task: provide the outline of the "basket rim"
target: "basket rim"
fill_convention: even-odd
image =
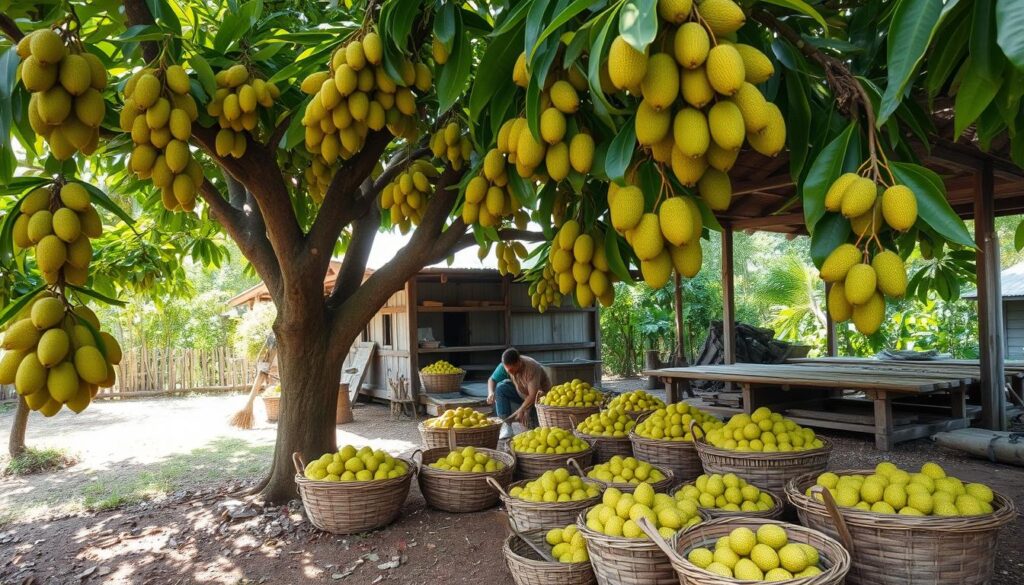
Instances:
[[[401,456],[391,456],[396,460],[400,460],[407,464],[407,472],[399,477],[386,479],[342,482],[307,479],[300,470],[296,468],[295,481],[298,487],[327,488],[337,491],[353,491],[367,487],[390,487],[401,483],[416,475],[417,464],[410,458]],[[296,452],[293,456],[293,462],[298,467],[301,463],[301,470],[305,468],[306,464],[300,453]]]
[[[630,442],[630,438],[628,434],[626,436],[620,437],[587,434],[579,431],[574,427],[573,433],[578,437],[586,441],[628,442]]]
[[[491,416],[487,417],[487,420],[492,422],[490,424],[474,427],[454,428],[434,427],[424,424],[428,421],[440,418],[440,416],[428,418],[418,423],[418,430],[421,432],[432,432],[442,434],[446,434],[450,431],[454,431],[456,434],[470,432],[479,432],[493,429],[493,427],[502,425],[503,423],[499,418]]]
[[[624,487],[628,489],[633,489],[640,483],[647,483],[657,490],[657,486],[664,484],[670,486],[675,482],[675,475],[672,470],[662,465],[655,464],[636,458],[638,460],[649,464],[653,468],[658,470],[665,476],[664,479],[654,482],[647,481],[635,483],[624,482],[626,483],[607,482],[594,478],[589,477],[589,472],[599,464],[594,464],[582,469],[583,477],[602,484],[604,489],[615,488],[620,490]]]
[[[669,439],[654,439],[636,434],[635,431],[631,431],[629,435],[629,441],[644,444],[659,445],[676,445],[683,446],[688,449],[696,449],[695,445],[696,441],[691,439],[690,441],[682,440],[677,441]]]
[[[558,561],[551,561],[531,559],[518,554],[511,548],[511,543],[517,539],[522,540],[524,535],[538,535],[546,532],[550,529],[542,528],[522,531],[510,533],[503,541],[503,548],[506,554],[516,557],[516,561],[524,564],[531,565],[535,568],[551,571],[564,572],[575,572],[592,567],[590,561],[579,562],[575,563],[565,563]]]
[[[594,411],[598,412],[602,409],[602,405],[584,406],[563,406],[547,405],[540,402],[540,398],[535,402],[535,407],[539,409],[545,409],[558,410],[570,413],[571,414],[575,411]]]
[[[745,516],[753,514],[755,518],[757,514],[768,514],[785,506],[785,500],[776,493],[748,481],[744,478],[740,478],[747,482],[747,484],[757,488],[762,493],[766,493],[773,502],[773,507],[768,510],[750,511],[738,511],[726,510],[719,508],[709,508],[698,505],[698,510],[707,511],[709,514],[722,515]],[[694,485],[695,480],[691,480],[678,485],[676,489],[670,494],[673,497],[687,485]]]
[[[487,477],[495,477],[508,472],[514,472],[517,460],[513,454],[483,447],[472,447],[479,452],[485,452],[493,458],[500,458],[505,465],[503,469],[487,472],[467,472],[452,470],[446,470],[430,467],[429,463],[437,461],[440,457],[433,459],[428,462],[428,458],[443,452],[448,453],[453,451],[446,447],[437,447],[424,450],[416,449],[411,458],[417,466],[417,474],[421,477],[425,476],[450,479],[467,480],[477,480]],[[415,461],[418,453],[420,461]]]
[[[846,525],[878,529],[922,530],[938,532],[979,532],[1001,528],[1017,517],[1016,505],[1012,500],[993,489],[993,513],[974,516],[913,516],[879,513],[844,507],[836,507]],[[830,515],[825,504],[805,495],[801,488],[811,487],[820,473],[807,473],[792,479],[786,484],[785,493],[789,502],[799,510],[822,515]],[[871,475],[875,470],[855,469],[828,470],[837,474],[858,474]]]
[[[601,500],[604,488],[600,483],[585,477],[580,477],[584,484],[592,484],[602,492],[592,498],[566,502],[538,502],[519,498],[511,496],[509,492],[515,487],[521,487],[537,478],[519,480],[511,483],[504,487],[488,481],[492,488],[496,489],[502,502],[508,507],[510,501],[513,507],[522,508],[529,508],[537,510],[551,510],[557,508],[571,509],[581,507],[590,507]]]
[[[584,534],[586,540],[590,540],[599,541],[606,546],[612,544],[620,548],[642,548],[646,550],[660,550],[659,545],[649,538],[631,538],[610,536],[590,529],[586,524],[586,510],[578,514],[576,523],[578,531]],[[670,542],[670,546],[674,546],[678,540],[680,535],[688,529],[681,527],[673,536]]]
[[[516,451],[512,446],[510,441],[508,446],[509,452],[513,454],[517,460],[522,459],[532,461],[548,461],[556,459],[582,457],[594,451],[594,446],[588,443],[586,449],[569,453],[565,453],[559,454],[555,453],[551,454],[545,453],[532,453]]]
[[[697,450],[701,454],[713,455],[722,458],[728,458],[747,461],[754,460],[766,460],[781,461],[806,459],[822,455],[829,455],[834,447],[834,443],[825,436],[817,435],[815,436],[822,441],[823,446],[819,448],[785,452],[781,451],[772,452],[754,451],[736,451],[716,447],[705,441],[703,437],[695,437],[693,442]]]

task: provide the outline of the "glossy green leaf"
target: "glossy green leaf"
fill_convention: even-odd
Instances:
[[[212,96],[215,94],[217,87],[214,73],[211,67],[204,57],[198,54],[193,54],[189,59],[189,63],[194,70],[201,85],[208,96]]]
[[[975,244],[963,222],[949,204],[945,188],[941,178],[931,170],[916,164],[893,162],[889,165],[898,183],[905,185],[913,191],[917,200],[919,218],[948,241],[973,248]]]
[[[827,33],[828,29],[828,25],[822,15],[810,5],[802,0],[761,0],[761,3],[772,4],[797,12],[801,13],[814,19],[822,28]]]
[[[623,282],[630,285],[635,283],[622,257],[620,246],[619,236],[613,231],[610,230],[605,233],[605,248],[606,256],[610,271]]]
[[[984,110],[990,105],[1002,86],[1003,79],[992,80],[979,68],[973,66],[973,61],[969,60],[965,65],[966,71],[955,99],[954,106],[954,137],[959,138],[965,130],[979,118]]]
[[[90,288],[81,286],[67,284],[67,288],[84,295],[100,301],[106,304],[118,306],[125,306],[126,302],[102,294]]]
[[[1024,70],[1024,7],[1019,0],[997,0],[996,7],[997,42],[1005,55],[1016,68]]]
[[[436,88],[438,99],[438,115],[445,113],[465,91],[469,81],[472,58],[472,46],[462,26],[461,16],[457,14],[455,18],[456,34],[448,61],[442,66],[440,66],[436,82]]]
[[[0,328],[14,317],[40,292],[45,289],[45,284],[40,284],[4,308],[0,313]]]
[[[808,230],[812,235],[816,229],[816,225],[825,213],[824,201],[828,188],[843,171],[848,150],[851,140],[857,129],[857,123],[853,122],[824,148],[813,162],[803,183],[804,215]]]
[[[92,184],[82,181],[73,181],[79,183],[89,192],[93,202],[119,217],[123,221],[130,226],[134,224],[134,220],[119,206],[115,203],[101,190]]]
[[[469,102],[469,113],[470,119],[475,121],[481,119],[495,94],[505,89],[504,81],[510,79],[514,65],[520,50],[517,41],[520,41],[522,32],[519,27],[514,27],[491,41],[478,64],[471,90]]]
[[[604,167],[607,174],[610,179],[618,181],[623,179],[626,171],[632,159],[636,142],[635,126],[634,119],[630,118],[622,126],[619,132],[610,144],[606,155]]]
[[[943,6],[942,0],[903,0],[896,5],[889,27],[887,39],[887,61],[886,65],[888,77],[885,91],[876,122],[879,128],[885,123],[903,99],[907,86],[930,44],[940,18]]]
[[[649,44],[654,41],[658,31],[658,21],[656,8],[657,0],[627,0],[619,13],[619,33],[625,41],[638,51],[644,52]]]
[[[576,0],[566,8],[557,14],[539,35],[530,50],[531,55],[537,49],[540,43],[560,29],[564,25],[586,9],[594,4],[594,0]]]
[[[1024,248],[1024,219],[1015,227],[1014,242],[1015,250],[1019,252]]]
[[[826,257],[837,247],[847,241],[851,233],[850,222],[839,213],[826,213],[818,222],[816,228],[811,237],[810,255],[815,265],[820,268]]]
[[[444,46],[450,50],[460,28],[457,19],[461,22],[461,12],[452,1],[441,5],[439,10],[435,14],[433,31],[435,36]]]
[[[795,75],[791,76],[787,70],[785,82],[787,101],[786,125],[787,129],[787,143],[790,159],[790,175],[799,178],[803,172],[809,152],[810,145],[811,111],[805,87],[801,78]]]

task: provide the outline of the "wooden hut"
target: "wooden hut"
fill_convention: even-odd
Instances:
[[[1002,271],[1000,275],[1001,300],[1003,316],[1003,346],[1007,360],[1024,360],[1024,262],[1014,265]],[[969,300],[978,300],[978,290],[972,290],[963,294],[962,298]]]

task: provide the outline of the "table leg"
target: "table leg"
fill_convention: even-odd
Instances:
[[[954,419],[966,419],[967,415],[966,410],[966,386],[961,385],[961,386],[950,391],[951,409],[951,417]]]
[[[754,405],[754,393],[752,389],[752,385],[748,383],[741,384],[742,392],[742,402],[743,400],[742,408],[745,413],[750,414],[758,407]]]
[[[679,390],[680,380],[673,378],[663,378],[666,394],[666,403],[669,404],[674,403],[679,401]]]
[[[892,406],[890,398],[885,391],[881,391],[867,394],[873,399],[874,408],[875,440],[877,449],[883,451],[889,451],[892,447],[892,435],[893,427]]]

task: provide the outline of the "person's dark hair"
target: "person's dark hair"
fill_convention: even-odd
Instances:
[[[502,357],[502,364],[507,365],[512,365],[517,364],[520,360],[520,353],[514,348],[509,348],[503,352]]]

